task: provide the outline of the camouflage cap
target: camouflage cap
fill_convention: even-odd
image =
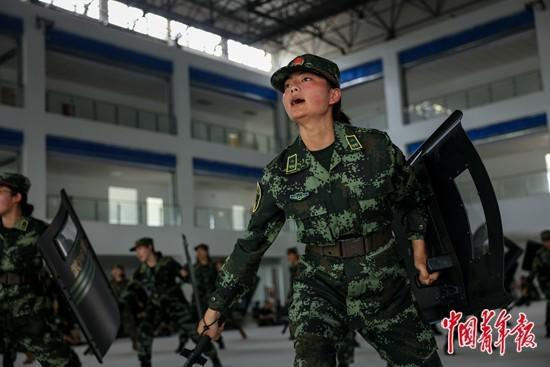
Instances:
[[[28,194],[31,184],[30,180],[26,176],[16,173],[10,173],[6,172],[4,173],[0,173],[0,185],[8,187],[13,190],[20,193],[24,194]]]
[[[306,54],[295,57],[288,65],[281,68],[274,73],[271,78],[271,83],[274,88],[284,93],[284,83],[292,73],[300,71],[309,72],[319,75],[328,80],[332,87],[340,87],[340,71],[337,64],[327,59],[311,54]]]
[[[154,248],[154,242],[152,238],[148,237],[144,237],[137,240],[136,241],[134,246],[130,248],[130,251],[136,251],[137,248],[141,246],[150,246]]]

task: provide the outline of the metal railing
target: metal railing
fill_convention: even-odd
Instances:
[[[245,211],[237,218],[231,208],[222,208],[198,206],[195,209],[195,226],[199,228],[207,228],[213,230],[221,230],[246,231],[251,215],[249,211]],[[288,220],[282,230],[285,231],[296,231],[295,222]]]
[[[542,90],[542,83],[540,70],[536,70],[492,82],[476,86],[445,95],[428,98],[424,100],[411,103],[404,109],[405,117],[408,118],[408,123],[413,123],[434,118],[445,118],[457,109],[463,110],[480,106],[527,94]]]
[[[498,177],[491,177],[491,181],[496,195],[499,200],[512,198],[516,198],[532,196],[549,195],[550,191],[549,182],[549,178],[550,174],[546,171],[537,171],[525,173]],[[466,204],[477,203],[480,201],[477,191],[473,182],[469,181],[457,182],[460,188],[461,195],[463,200]]]
[[[265,153],[272,153],[275,149],[275,141],[274,137],[231,127],[214,124],[198,120],[192,120],[192,138],[238,147],[256,150]]]
[[[161,207],[148,207],[146,202],[122,201],[109,201],[108,199],[80,197],[71,196],[70,199],[72,204],[80,219],[83,220],[108,223],[112,224],[135,225],[158,226],[178,226],[182,223],[180,210],[178,206],[172,205],[164,205]],[[47,195],[47,214],[48,218],[53,218],[59,208],[60,198],[58,195]],[[153,222],[148,220],[148,214],[151,214],[149,210],[158,210],[155,216],[157,220]]]
[[[48,90],[46,97],[46,108],[47,112],[55,113],[67,116],[71,116],[112,124],[126,126],[144,130],[153,131],[170,134],[176,134],[176,125],[175,118],[168,114],[136,108],[134,107],[70,94],[63,92]]]
[[[19,107],[23,106],[23,92],[24,88],[23,85],[13,81],[0,80],[0,104],[11,106]]]

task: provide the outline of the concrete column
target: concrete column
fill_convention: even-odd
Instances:
[[[393,133],[402,130],[405,122],[403,114],[403,107],[404,85],[402,79],[402,75],[397,53],[393,50],[388,50],[383,57],[384,93],[385,91],[386,110],[388,130],[392,138],[396,138],[394,142],[402,149],[404,148],[404,141],[398,136]]]
[[[34,216],[41,218],[46,218],[47,202],[47,191],[46,148],[46,131],[41,127],[32,127],[37,124],[29,121],[25,124],[24,134],[24,138],[22,150],[22,173],[30,179],[32,185],[29,195],[29,202],[35,206]]]
[[[190,84],[188,66],[183,53],[175,58],[174,71],[172,81],[173,112],[177,121],[177,128],[178,138],[181,142],[177,154],[177,165],[175,175],[175,186],[176,204],[179,205],[182,215],[182,220],[184,228],[194,228],[194,205],[193,194],[194,190],[193,183],[193,167],[192,163],[193,155],[191,150],[187,148],[191,139],[191,107]]]
[[[46,87],[45,41],[44,37],[45,29],[48,25],[48,20],[37,20],[33,13],[24,18],[24,30],[22,40],[22,68],[24,88],[24,107],[28,110],[34,112],[41,113],[45,112]]]
[[[550,8],[545,10],[534,10],[535,14],[535,23],[538,49],[543,90],[546,96],[546,100],[550,102]],[[550,130],[550,103],[547,103],[546,106],[547,123]]]

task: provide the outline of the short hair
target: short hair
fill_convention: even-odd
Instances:
[[[112,269],[113,269],[117,268],[123,272],[125,271],[125,269],[123,265],[121,264],[117,264],[113,265]]]
[[[292,247],[287,249],[287,255],[293,254],[297,256],[299,256],[299,253],[297,248],[296,247]]]

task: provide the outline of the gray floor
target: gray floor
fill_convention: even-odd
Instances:
[[[248,340],[242,340],[237,331],[228,331],[224,333],[227,349],[220,352],[224,367],[279,367],[292,365],[293,351],[291,342],[287,339],[288,335],[281,335],[281,327],[258,328],[250,325],[246,330],[249,336]],[[501,357],[497,352],[490,356],[477,350],[459,349],[455,356],[447,356],[440,352],[444,366],[466,366],[471,367],[483,365],[485,367],[499,366],[550,367],[550,339],[544,338],[544,302],[538,302],[528,307],[524,307],[514,310],[512,314],[515,320],[518,311],[525,312],[529,321],[534,321],[538,347],[534,349],[527,349],[520,353],[516,353],[513,338],[508,338],[506,355]],[[158,338],[154,345],[154,366],[168,367],[183,366],[185,360],[174,353],[177,343],[176,338]],[[121,367],[138,366],[136,355],[131,349],[128,340],[124,339],[117,341],[109,352],[102,366],[110,367]],[[356,350],[356,360],[354,366],[384,367],[385,365],[374,350],[361,339],[361,347]],[[101,366],[93,357],[81,355],[84,366]],[[445,341],[445,336],[438,336],[437,340],[441,350]],[[15,365],[22,366],[22,355]],[[78,347],[77,352],[82,355],[83,347]]]

